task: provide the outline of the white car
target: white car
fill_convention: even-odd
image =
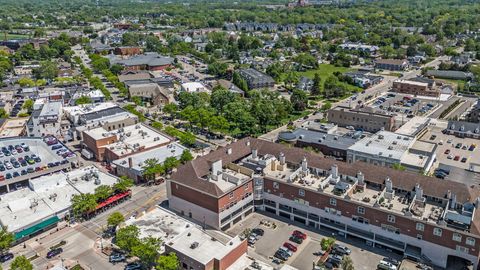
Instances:
[[[377,266],[377,269],[388,270],[397,270],[397,267],[391,263],[383,260],[381,260]]]

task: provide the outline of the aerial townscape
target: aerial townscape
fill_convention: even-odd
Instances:
[[[480,270],[480,1],[473,0],[0,0],[0,269],[19,270],[325,270]]]

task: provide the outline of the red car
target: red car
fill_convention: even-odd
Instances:
[[[293,252],[296,252],[297,251],[297,247],[294,245],[288,242],[286,242],[282,245],[286,248]]]
[[[304,233],[300,231],[296,230],[294,231],[293,231],[292,235],[293,235],[304,240],[307,238],[307,235]]]
[[[444,154],[447,154],[447,156],[450,152],[450,150],[448,149],[446,150],[445,150]]]
[[[454,157],[454,160],[457,161],[460,159],[460,155],[459,157],[458,155]]]

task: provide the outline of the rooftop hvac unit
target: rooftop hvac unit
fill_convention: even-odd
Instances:
[[[194,249],[198,247],[199,245],[199,243],[197,242],[193,242],[190,246],[191,249]]]
[[[135,129],[139,129],[140,127],[140,125],[136,125],[135,128]]]

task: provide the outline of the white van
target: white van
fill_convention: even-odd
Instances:
[[[381,260],[377,266],[377,269],[386,270],[397,270],[397,267],[391,263],[383,260]]]

